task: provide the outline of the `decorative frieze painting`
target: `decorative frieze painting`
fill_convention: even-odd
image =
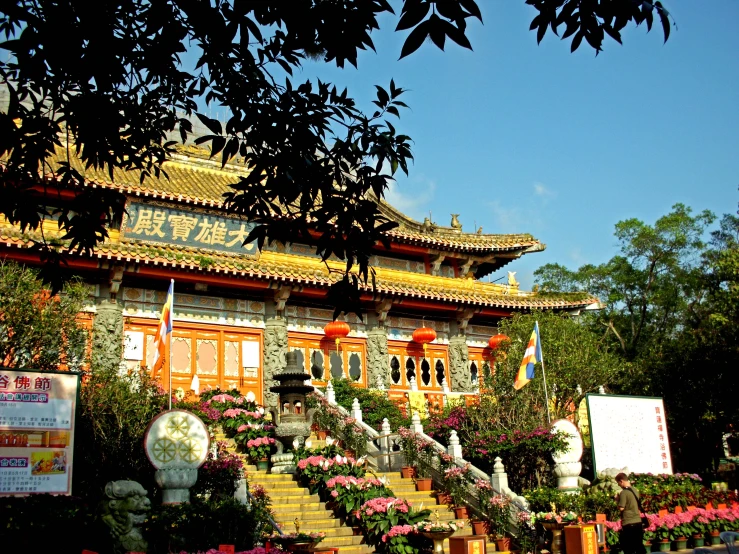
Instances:
[[[175,287],[174,312],[176,318],[182,321],[192,321],[264,328],[265,303],[260,301],[187,294],[178,294]],[[124,316],[151,318],[158,319],[166,296],[166,292],[139,288],[127,287],[123,291],[122,298],[124,306]]]

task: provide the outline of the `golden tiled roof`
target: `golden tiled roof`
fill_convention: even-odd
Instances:
[[[209,159],[203,149],[184,146],[162,166],[168,177],[149,177],[141,184],[138,172],[129,172],[115,168],[112,181],[105,170],[85,167],[81,160],[73,156],[69,160],[72,167],[85,177],[89,185],[116,189],[131,196],[168,200],[199,206],[223,207],[223,193],[230,190],[229,186],[237,181],[240,176],[246,175],[246,169],[235,164],[227,164],[223,169],[216,159]],[[546,246],[529,234],[487,234],[465,233],[450,227],[436,226],[431,230],[392,207],[386,201],[380,201],[380,209],[388,218],[399,223],[399,227],[389,233],[396,241],[444,250],[454,250],[480,255],[488,253],[525,253],[543,250]],[[58,146],[56,159],[50,162],[51,168],[55,170],[59,162],[67,159],[67,151]]]
[[[130,262],[179,270],[201,272],[243,278],[310,285],[325,289],[340,277],[344,263],[329,261],[328,266],[336,272],[331,273],[320,259],[268,251],[263,251],[257,260],[236,254],[210,252],[205,255],[202,250],[182,246],[156,245],[132,242],[117,242],[117,236],[112,236],[112,241],[99,245],[95,250],[93,257],[118,262]],[[376,292],[388,296],[423,299],[469,305],[507,309],[564,309],[583,308],[597,302],[596,298],[586,295],[541,296],[535,293],[520,292],[506,286],[469,279],[449,278],[376,267]],[[35,236],[31,234],[24,234],[14,227],[0,225],[0,245],[23,248],[30,246]],[[369,283],[365,288],[368,292],[373,290]]]

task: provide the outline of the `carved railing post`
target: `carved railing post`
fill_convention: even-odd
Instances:
[[[423,425],[421,424],[421,420],[418,412],[414,411],[412,415],[411,422],[411,429],[416,433],[423,433]]]
[[[493,489],[502,492],[508,491],[508,479],[501,457],[496,457],[494,460],[493,474],[491,476],[491,482]]]
[[[329,381],[326,388],[326,393],[325,397],[329,404],[336,404],[335,393],[333,385],[331,381]]]
[[[362,422],[362,412],[361,407],[357,398],[354,398],[351,409],[351,416],[359,422]]]
[[[455,459],[462,459],[463,457],[462,449],[456,430],[452,430],[450,433],[449,442],[447,450],[448,455]]]

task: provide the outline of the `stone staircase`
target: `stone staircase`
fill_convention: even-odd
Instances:
[[[350,554],[369,554],[374,550],[364,543],[364,537],[360,534],[356,534],[353,528],[347,526],[334,516],[333,511],[326,509],[325,504],[319,500],[318,495],[311,495],[308,489],[301,487],[294,479],[294,475],[279,474],[275,475],[253,469],[247,468],[250,483],[260,485],[265,488],[271,499],[276,522],[285,533],[295,532],[295,519],[299,520],[300,532],[326,532],[326,537],[320,544],[320,548],[339,548],[341,553]]]
[[[435,522],[437,514],[439,522],[463,521],[461,520],[455,520],[455,516],[449,505],[445,504],[437,504],[436,495],[435,491],[416,491],[416,487],[412,478],[402,478],[400,472],[393,472],[391,473],[382,473],[375,475],[379,478],[385,477],[388,482],[388,486],[393,492],[396,497],[406,500],[410,505],[417,509],[431,509],[430,520]],[[453,535],[454,537],[472,535],[472,528],[468,521],[464,521],[465,527],[456,531]],[[488,539],[487,544],[487,553],[495,552],[495,543]],[[449,540],[444,541],[444,548],[445,552],[449,552]]]
[[[301,532],[326,532],[326,537],[320,544],[320,548],[339,548],[341,554],[370,554],[374,552],[374,548],[364,543],[364,538],[358,530],[346,525],[329,510],[316,494],[311,495],[309,490],[299,485],[292,474],[271,474],[265,471],[258,471],[255,465],[246,465],[246,458],[237,452],[232,440],[228,439],[221,433],[217,433],[214,438],[229,443],[227,450],[243,458],[249,482],[264,487],[271,500],[275,521],[284,533],[295,532],[295,521],[297,517]],[[399,472],[375,473],[369,472],[367,476],[384,477],[396,497],[404,499],[415,509],[431,509],[430,519],[448,522],[455,519],[454,514],[449,505],[437,503],[435,492],[417,491],[413,479],[404,479]],[[455,532],[453,536],[467,536],[472,534],[471,524],[465,521],[465,527]],[[326,445],[324,441],[319,441],[312,435],[312,448],[319,448]],[[487,553],[495,552],[495,544],[487,541]],[[449,553],[449,543],[447,539],[444,544],[444,551]]]

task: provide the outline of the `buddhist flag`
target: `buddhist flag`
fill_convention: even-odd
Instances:
[[[536,322],[535,327],[530,338],[522,361],[515,379],[514,387],[517,391],[527,384],[534,376],[534,369],[537,362],[542,363],[542,358],[541,345],[539,333],[538,322]]]
[[[174,279],[172,279],[163,308],[157,332],[155,336],[154,345],[156,349],[156,354],[152,368],[152,376],[156,376],[161,369],[164,363],[166,348],[166,344],[173,327],[172,319],[173,315],[173,297]]]

